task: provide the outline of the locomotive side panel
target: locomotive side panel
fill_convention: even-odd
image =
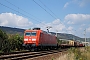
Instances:
[[[57,41],[55,36],[45,33],[41,33],[40,36],[40,44],[44,46],[56,46],[57,45]]]

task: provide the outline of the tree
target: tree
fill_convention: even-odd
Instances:
[[[4,51],[7,50],[8,51],[7,47],[8,48],[7,46],[8,44],[8,39],[7,41],[8,37],[7,34],[0,29],[0,50]]]
[[[21,36],[18,34],[8,34],[8,35],[4,32],[1,30],[0,31],[0,50],[3,52],[9,52],[17,50],[22,50],[23,46],[22,48],[23,40],[23,36]]]
[[[11,48],[10,46],[11,51],[12,50],[21,50],[22,48],[23,41],[23,37],[17,34],[13,34],[15,35],[9,35],[8,41],[9,40]]]
[[[3,39],[3,40],[8,38],[7,34],[0,29],[0,38]]]

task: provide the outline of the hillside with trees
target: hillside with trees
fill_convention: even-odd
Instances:
[[[23,36],[24,32],[25,29],[15,28],[10,27],[0,26],[0,29],[7,33],[8,34],[18,34],[22,36]],[[61,33],[57,33],[57,35],[58,38],[61,39],[65,39],[76,40],[80,40],[84,41],[84,39],[77,36],[71,34]],[[50,32],[50,33],[55,35],[56,33],[54,32]]]
[[[7,33],[8,34],[18,34],[23,36],[24,30],[26,29],[14,28],[10,27],[0,26],[0,29]]]

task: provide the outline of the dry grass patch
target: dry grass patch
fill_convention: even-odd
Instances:
[[[81,48],[80,49],[78,48],[70,48],[68,51],[67,60],[90,60],[90,47],[85,47]]]

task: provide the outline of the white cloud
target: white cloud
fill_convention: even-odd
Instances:
[[[52,22],[54,24],[60,24],[61,23],[60,20],[61,19],[57,19]]]
[[[67,33],[72,34],[73,34],[73,27],[69,26],[70,27],[67,27],[66,31],[67,29]]]
[[[41,29],[46,31],[46,27],[48,26],[52,26],[53,27],[48,30],[55,32],[57,31],[62,33],[66,33],[73,34],[80,37],[84,37],[83,34],[85,29],[88,28],[87,31],[88,32],[89,31],[90,31],[90,29],[90,28],[87,27],[90,27],[90,16],[89,14],[69,14],[65,16],[64,21],[65,21],[63,25],[60,20],[61,19],[57,19],[51,22],[47,23],[44,22],[40,24],[35,25],[41,28]],[[87,37],[89,37],[90,33],[90,32],[89,33],[87,33]]]
[[[85,23],[83,24],[90,22],[90,15],[88,14],[69,14],[65,16],[65,22],[67,22],[67,24],[82,24]]]
[[[28,20],[28,19],[18,15],[11,13],[3,13],[1,14],[0,15],[0,26],[8,26],[13,27],[24,28],[28,28],[39,27],[43,30],[46,31],[47,29],[46,28],[47,26],[51,26],[53,28],[48,29],[53,32],[59,31],[58,32],[66,33],[70,33],[74,34],[78,36],[81,36],[82,37],[81,31],[82,32],[84,32],[84,29],[87,29],[88,34],[87,32],[88,36],[90,33],[90,15],[88,14],[69,14],[65,16],[64,21],[65,21],[63,25],[60,20],[61,19],[57,19],[48,23],[44,22],[43,22],[39,24],[34,24]],[[75,29],[77,31],[72,31]]]
[[[0,26],[6,26],[20,28],[28,28],[39,27],[43,30],[46,30],[47,25],[48,26],[52,26],[52,28],[50,30],[55,32],[56,30],[61,31],[64,29],[65,29],[65,25],[61,24],[60,19],[57,19],[51,22],[47,23],[43,22],[39,24],[34,24],[28,20],[28,19],[18,15],[11,13],[4,13],[0,14]],[[35,26],[32,26],[33,25]]]
[[[79,6],[82,7],[87,6],[85,5],[90,4],[90,0],[82,0],[81,2],[80,0]]]
[[[90,34],[90,27],[88,27],[87,29],[87,33],[88,31]]]
[[[60,19],[57,19],[49,23],[43,23],[35,25],[38,27],[41,27],[42,30],[46,30],[46,29],[47,26],[51,26],[53,28],[50,28],[50,31],[56,32],[57,29],[59,32],[63,31],[64,28],[65,30],[65,25],[63,24],[61,24]]]
[[[64,22],[66,25],[66,26],[70,26],[71,25],[73,27],[67,27],[67,31],[70,33],[73,33],[78,36],[83,37],[83,35],[82,35],[85,29],[87,29],[87,37],[89,37],[90,33],[90,14],[70,14],[66,15],[64,19],[65,19]],[[69,31],[70,30],[72,31]],[[75,30],[77,31],[74,31]]]
[[[74,4],[80,6],[78,7],[83,7],[88,5],[89,3],[90,5],[90,0],[73,0],[66,2],[66,4],[64,6],[65,9],[67,6],[72,4],[73,6]]]
[[[69,2],[67,2],[64,6],[65,9],[69,4]]]
[[[52,32],[53,31],[59,30],[58,31],[60,32],[64,30],[66,28],[64,24],[61,23],[59,19],[54,20],[52,23],[51,21],[51,26],[53,26]],[[54,25],[53,23],[54,21]]]
[[[50,26],[53,27],[49,29],[49,31],[54,32],[59,31],[57,32],[66,33],[73,34],[80,37],[83,37],[82,32],[84,32],[84,30],[86,27],[84,26],[87,26],[87,21],[89,24],[90,20],[89,22],[90,16],[89,14],[69,14],[65,16],[65,23],[63,24],[62,25],[60,19],[57,19],[53,21],[48,23],[44,22],[43,22],[39,24],[33,24],[35,25],[31,28],[36,27],[40,27],[42,30],[47,31],[47,28],[45,27]],[[88,30],[86,31],[89,31],[89,27]],[[68,23],[68,24],[67,25],[67,23]],[[74,25],[73,26],[73,24],[74,24]],[[70,27],[70,25],[71,25],[71,26]],[[77,26],[76,27],[76,25],[77,25]],[[89,26],[89,25],[88,24],[88,26]],[[75,30],[74,31],[74,29],[75,29]]]
[[[72,31],[73,27],[69,26],[67,30]]]
[[[34,24],[28,20],[28,19],[18,15],[11,13],[1,13],[0,16],[0,26],[7,26],[14,27],[23,28],[27,28],[32,25]]]

